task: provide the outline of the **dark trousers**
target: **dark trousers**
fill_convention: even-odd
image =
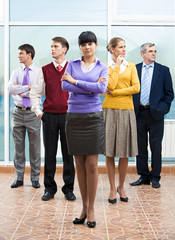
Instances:
[[[153,119],[149,109],[144,109],[139,111],[139,114],[137,119],[137,123],[138,145],[138,155],[136,159],[137,168],[137,172],[142,178],[146,180],[148,179],[152,181],[153,180],[159,181],[160,180],[160,176],[162,161],[161,150],[162,152],[162,141],[164,130],[164,118],[158,121]],[[148,141],[149,141],[151,152],[151,171],[149,171],[148,164]]]
[[[56,160],[57,148],[59,136],[60,135],[61,148],[63,160],[63,177],[64,185],[62,188],[63,193],[66,194],[73,191],[75,174],[74,165],[72,156],[68,154],[67,144],[66,140],[65,129],[66,114],[58,113],[44,113],[42,118],[43,122],[43,134],[45,150],[45,157],[44,176],[44,180],[45,192],[47,191],[53,193],[54,195],[57,191],[57,185],[54,179],[56,168]]]

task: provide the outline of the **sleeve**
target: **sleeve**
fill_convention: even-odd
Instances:
[[[109,79],[108,86],[107,88],[112,91],[115,89],[116,89],[118,82],[118,78],[120,69],[121,68],[117,66],[117,68],[116,66],[113,70],[110,66],[109,71]]]
[[[164,103],[166,103],[168,107],[168,111],[169,111],[171,103],[172,102],[174,98],[174,94],[172,80],[171,75],[169,69],[170,68],[166,68],[166,72],[164,84],[164,92],[165,96]]]
[[[72,84],[69,82],[65,80],[63,80],[62,83],[62,88],[64,91],[76,93],[85,94],[91,94],[90,91],[85,90],[80,87],[79,87],[76,85]],[[72,62],[69,62],[67,67],[65,73],[67,73],[72,76]]]
[[[37,116],[41,114],[42,114],[41,107],[41,96],[44,95],[45,84],[44,77],[42,69],[41,69],[38,75],[38,76],[33,84],[31,89],[30,92],[30,98],[32,106],[32,111],[34,111]]]
[[[14,70],[11,75],[10,80],[8,86],[9,93],[12,95],[16,95],[25,93],[25,92],[29,91],[28,86],[28,85],[23,86],[21,85],[15,85],[13,84],[18,82],[18,71],[16,70]]]
[[[114,96],[129,95],[135,94],[139,92],[140,90],[140,84],[137,72],[135,65],[133,65],[131,72],[131,83],[129,87],[124,88],[120,89],[116,89],[112,91],[112,95]]]
[[[21,93],[20,96],[23,97],[28,97],[29,99],[30,95],[29,97],[30,91],[31,90],[26,91],[25,93]]]
[[[83,89],[88,91],[91,92],[98,94],[99,93],[104,93],[107,87],[108,83],[108,79],[109,71],[107,66],[105,64],[99,76],[97,77],[96,82],[88,82],[86,81],[78,80],[77,85],[79,87],[83,88]],[[98,82],[97,83],[98,79],[102,76],[107,79],[106,80],[105,82],[99,83]]]

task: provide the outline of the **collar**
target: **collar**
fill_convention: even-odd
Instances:
[[[153,62],[150,64],[148,65],[151,66],[153,69],[154,67],[154,62]],[[146,67],[144,66],[147,65],[144,61],[142,67],[142,68]]]
[[[78,62],[83,62],[84,63],[82,59],[84,57],[82,56],[80,58],[73,60],[73,62],[80,61]],[[101,63],[99,59],[98,59],[96,56],[95,61],[94,63],[99,64]],[[92,64],[93,64],[93,63],[92,62]]]
[[[54,61],[53,59],[53,63],[56,69],[59,65],[60,65],[63,69],[65,65],[67,61],[68,60],[64,60],[61,64],[56,63],[55,59]]]
[[[108,66],[114,68],[115,68],[117,64],[111,59],[109,62]],[[128,62],[124,59],[120,66],[121,68],[121,66],[125,66],[125,68],[128,64]]]
[[[33,71],[34,67],[34,66],[33,62],[30,66],[28,66],[29,69]],[[23,63],[22,70],[24,71],[26,67]]]

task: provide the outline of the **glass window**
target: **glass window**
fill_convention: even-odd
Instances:
[[[5,12],[4,5],[4,0],[0,0],[0,23],[3,23],[4,21],[4,10]]]
[[[150,0],[145,1],[135,0],[132,1],[128,0],[117,0],[119,1],[113,0],[112,4],[113,14],[113,18],[115,19],[117,15],[137,15],[135,16],[141,15],[139,16],[148,15],[154,15],[160,16],[158,15],[170,16],[168,15],[173,16],[174,14],[174,0]]]
[[[10,73],[16,68],[20,66],[17,56],[18,52],[18,47],[24,43],[28,43],[32,45],[35,49],[36,53],[34,60],[34,64],[40,67],[49,63],[52,61],[51,52],[51,48],[52,38],[57,36],[61,36],[66,38],[70,44],[70,48],[66,56],[67,60],[75,59],[81,56],[80,51],[78,45],[78,37],[81,32],[88,30],[92,31],[96,34],[98,41],[98,46],[97,50],[96,55],[102,62],[107,63],[107,53],[106,48],[107,40],[106,42],[107,36],[107,31],[106,27],[98,26],[90,26],[92,27],[85,26],[81,26],[77,27],[73,26],[60,26],[62,27],[54,26],[39,26],[41,27],[35,26],[15,27],[11,26],[10,29]],[[13,142],[13,138],[10,129],[10,160],[13,161],[14,146]],[[14,104],[12,97],[10,97],[10,110],[13,108]],[[28,142],[26,142],[26,154],[28,160]],[[34,38],[31,36],[35,36]]]
[[[39,66],[42,66],[52,61],[51,54],[51,48],[52,38],[57,36],[61,36],[66,38],[70,44],[70,48],[66,56],[68,60],[74,59],[80,57],[80,51],[78,45],[78,37],[82,31],[92,31],[96,34],[98,42],[98,46],[97,50],[96,55],[102,62],[107,63],[107,53],[106,49],[107,39],[107,28],[102,26],[38,26],[27,26],[23,27],[19,26],[15,27],[11,26],[10,29],[10,72],[19,66],[19,62],[17,58],[18,49],[19,45],[26,43],[32,44],[36,51],[36,54],[34,59],[34,63]],[[35,36],[34,38],[31,36]]]
[[[24,22],[28,21],[33,22],[38,21],[53,22],[51,21],[67,22],[65,21],[72,22],[80,21],[89,22],[98,22],[103,21],[103,22],[107,20],[107,0],[90,0],[87,2],[80,0],[73,1],[71,0],[62,1],[58,0],[30,0],[30,4],[27,0],[17,0],[19,1],[10,0],[10,21],[24,21]]]
[[[136,64],[142,61],[142,58],[140,54],[140,45],[146,42],[150,42],[155,43],[157,51],[157,57],[156,61],[161,64],[168,66],[170,70],[172,77],[174,85],[175,85],[175,60],[174,55],[175,51],[174,42],[175,41],[174,28],[172,27],[165,27],[141,26],[115,26],[113,27],[112,28],[112,32],[111,36],[114,37],[118,37],[116,36],[123,38],[126,42],[127,54],[126,58],[127,56],[128,61],[134,62]],[[175,99],[172,104],[171,111],[164,117],[170,119],[174,119],[175,117]]]
[[[4,161],[4,27],[0,26],[0,59],[0,161]]]

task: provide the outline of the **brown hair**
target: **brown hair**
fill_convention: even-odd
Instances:
[[[67,49],[66,54],[69,49],[69,43],[68,42],[65,38],[61,37],[55,37],[51,40],[53,41],[61,43],[62,47],[66,47]]]
[[[107,52],[108,50],[112,55],[111,48],[115,48],[117,46],[118,42],[122,41],[126,42],[121,38],[117,37],[113,37],[115,38],[112,38],[109,42],[106,47],[107,48]]]

